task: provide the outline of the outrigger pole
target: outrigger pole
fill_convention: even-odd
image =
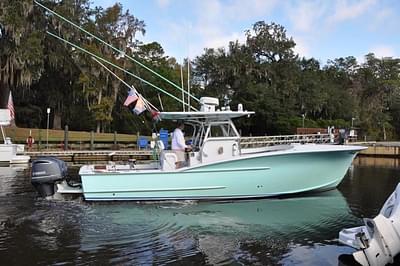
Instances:
[[[133,77],[143,82],[148,85],[149,85],[165,94],[178,101],[179,102],[183,103],[183,101],[177,97],[166,91],[147,81],[140,77],[109,61],[85,49],[67,40],[66,40],[59,36],[48,31],[46,31],[46,33],[55,38],[62,41],[79,50],[91,56],[116,68]],[[197,109],[192,107],[191,108],[196,111],[197,111]]]
[[[35,4],[63,20],[78,29],[89,35],[98,41],[102,43],[120,54],[122,54],[132,61],[149,71],[153,74],[167,82],[171,85],[180,90],[182,90],[179,86],[174,83],[163,76],[156,72],[139,61],[130,56],[123,51],[120,50],[111,45],[95,35],[69,20],[52,10],[35,0],[34,1]],[[182,92],[185,93],[190,97],[199,102],[198,98],[185,91]]]
[[[132,89],[133,86],[130,85],[117,75],[111,70],[108,68],[102,63],[98,60],[96,58],[92,57],[92,59],[98,63],[98,64],[104,68],[111,74],[129,88]],[[139,93],[136,90],[136,92],[140,98],[141,98],[148,109],[152,109],[158,112],[160,111],[146,99]],[[162,105],[161,106],[162,108]]]

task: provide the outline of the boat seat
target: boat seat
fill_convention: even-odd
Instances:
[[[160,155],[160,157],[161,169],[164,171],[172,171],[176,169],[176,163],[178,162],[178,158],[174,151],[170,150],[163,150]]]

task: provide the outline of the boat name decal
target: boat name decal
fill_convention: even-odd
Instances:
[[[32,172],[33,177],[34,176],[46,174],[46,171],[38,171],[36,172]]]

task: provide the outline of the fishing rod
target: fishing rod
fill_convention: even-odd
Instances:
[[[100,38],[76,24],[61,15],[42,4],[35,0],[33,2],[40,7],[51,13],[66,22],[78,29],[89,35],[98,41],[112,49],[122,55],[124,55],[129,59],[145,69],[149,71],[153,74],[167,82],[174,87],[182,91],[187,94],[188,98],[190,97],[197,101],[197,103],[201,101],[196,97],[185,91],[177,85],[163,76],[156,72],[139,61],[130,56],[126,53],[106,42]]]
[[[163,93],[167,95],[181,103],[183,103],[183,101],[177,97],[168,92],[161,88],[136,75],[113,63],[77,45],[67,40],[66,40],[59,36],[48,31],[46,31],[46,33],[55,38],[91,56],[118,69],[131,76],[143,82],[148,85],[149,85]],[[195,107],[191,107],[193,110],[198,111]]]

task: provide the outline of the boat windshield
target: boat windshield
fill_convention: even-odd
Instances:
[[[195,150],[200,148],[206,139],[211,139],[209,138],[218,139],[224,139],[241,138],[233,123],[230,119],[229,120],[217,122],[198,123],[194,124],[193,123],[189,123],[194,129],[193,131],[192,146]]]

